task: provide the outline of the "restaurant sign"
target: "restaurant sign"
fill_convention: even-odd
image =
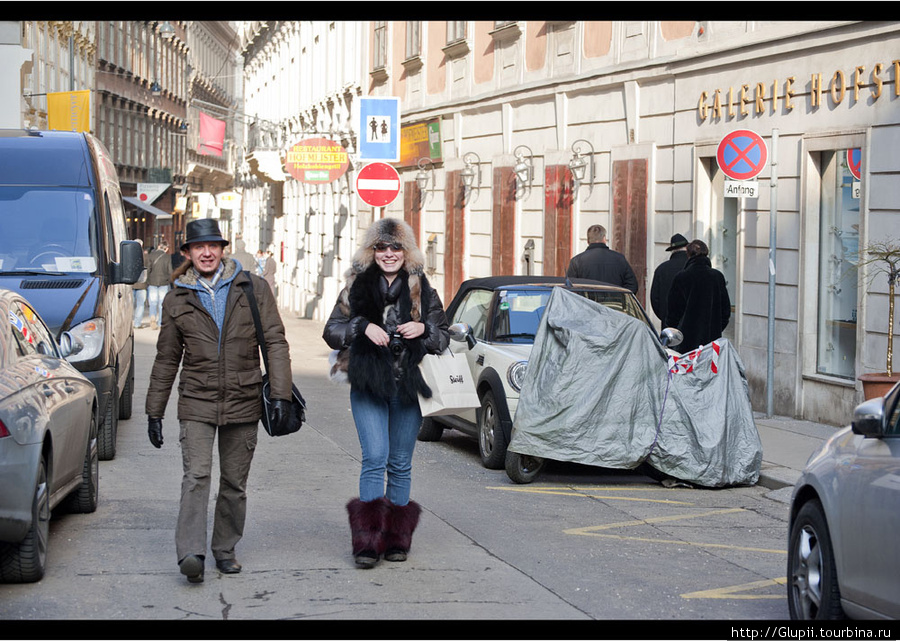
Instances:
[[[316,184],[333,182],[344,175],[349,166],[349,156],[341,144],[327,138],[313,138],[300,141],[288,149],[285,165],[287,172],[294,178],[302,182]]]
[[[440,119],[436,119],[412,124],[405,124],[401,126],[400,149],[400,160],[397,164],[398,167],[413,167],[417,165],[419,159],[424,157],[434,162],[442,162]]]

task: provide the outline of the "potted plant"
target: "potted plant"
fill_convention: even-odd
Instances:
[[[881,274],[886,274],[888,281],[888,327],[887,338],[886,371],[881,373],[863,374],[858,376],[863,386],[864,395],[866,400],[885,395],[900,378],[900,374],[896,374],[893,369],[893,341],[895,290],[900,274],[900,241],[890,240],[871,242],[859,251],[859,258],[858,267],[867,266],[869,285]]]

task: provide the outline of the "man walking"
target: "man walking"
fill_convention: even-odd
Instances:
[[[223,257],[226,242],[213,218],[189,221],[182,252],[187,258],[174,274],[173,287],[162,304],[162,321],[146,401],[149,439],[155,448],[163,445],[162,419],[182,358],[177,415],[179,420],[183,465],[181,500],[175,536],[177,558],[181,573],[192,583],[203,582],[207,541],[207,519],[214,440],[218,437],[220,477],[210,546],[219,571],[227,575],[242,571],[236,558],[235,547],[242,537],[246,514],[246,487],[262,411],[262,376],[254,320],[243,289],[249,283],[257,301],[268,355],[268,371],[275,423],[287,420],[292,390],[290,355],[283,324],[268,285],[261,278],[244,271],[236,260]]]
[[[158,246],[150,252],[148,259],[149,267],[148,266],[147,292],[149,307],[150,325],[151,329],[158,329],[161,321],[161,304],[169,288],[169,283],[172,272],[171,260],[168,254],[168,246],[166,240],[161,240]]]
[[[606,229],[600,225],[591,225],[587,231],[588,246],[585,251],[575,256],[571,260],[566,273],[568,278],[582,278],[600,281],[627,288],[636,293],[638,289],[638,281],[624,254],[612,250],[607,246]]]
[[[667,306],[666,321],[668,325],[680,329],[684,338],[678,349],[685,353],[720,338],[730,319],[731,305],[724,275],[719,271],[711,267],[708,246],[701,240],[695,239],[686,246],[687,261],[684,268],[673,279]]]
[[[650,301],[652,309],[661,322],[661,329],[669,326],[666,316],[668,300],[668,296],[674,276],[682,270],[687,260],[686,248],[688,241],[682,234],[676,234],[671,237],[669,246],[665,250],[671,253],[670,257],[656,268],[652,281],[650,293]]]

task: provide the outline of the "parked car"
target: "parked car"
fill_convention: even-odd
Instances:
[[[143,252],[138,242],[128,239],[122,197],[114,163],[102,143],[88,132],[18,130],[0,130],[0,286],[23,294],[42,316],[57,339],[67,330],[84,344],[83,350],[68,359],[95,384],[100,401],[100,460],[109,460],[115,457],[118,419],[131,417],[134,380],[132,287],[143,269]]]
[[[812,455],[793,490],[790,512],[787,573],[789,611],[792,619],[886,618],[900,620],[900,549],[897,544],[897,534],[900,530],[900,387],[899,383],[884,397],[866,401],[855,409],[851,426],[839,430]]]
[[[99,496],[98,401],[95,386],[64,357],[84,347],[79,340],[64,331],[59,345],[32,305],[15,292],[0,289],[0,331],[0,582],[35,582],[43,577],[46,565],[51,511],[63,502],[69,511],[86,513],[96,511]]]
[[[447,427],[477,437],[482,464],[489,469],[501,469],[505,466],[507,446],[511,440],[512,424],[529,356],[542,315],[553,288],[566,286],[567,279],[560,277],[528,276],[496,276],[468,280],[463,283],[447,307],[447,315],[451,324],[463,323],[468,329],[464,340],[451,340],[450,349],[455,353],[464,354],[472,371],[481,403],[480,409],[454,414],[424,418],[418,436],[419,441],[438,441]],[[569,280],[571,291],[642,321],[653,329],[650,319],[632,292],[624,288],[585,279]]]

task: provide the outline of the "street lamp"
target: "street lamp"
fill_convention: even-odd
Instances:
[[[461,172],[461,177],[463,181],[465,193],[465,200],[467,201],[473,187],[477,190],[480,189],[481,184],[480,163],[480,157],[474,152],[468,152],[462,157],[465,164],[464,168]]]
[[[526,189],[530,192],[534,175],[533,154],[532,150],[527,146],[523,144],[516,147],[514,152],[517,162],[514,167],[514,171],[516,178],[516,200],[519,200],[521,195],[523,195]],[[524,151],[527,150],[527,155]]]
[[[579,139],[574,142],[572,147],[573,157],[568,164],[568,166],[573,175],[574,181],[574,191],[577,195],[580,186],[584,181],[586,172],[589,167],[590,170],[588,180],[589,191],[588,192],[588,198],[592,192],[593,182],[595,174],[594,161],[594,149],[590,142],[583,139]],[[585,154],[581,151],[579,143],[583,143],[589,147],[590,151]]]
[[[429,177],[428,173],[422,163],[430,163],[432,193],[434,190],[435,181],[434,174],[434,163],[428,158],[423,157],[417,160],[417,166],[419,170],[415,178],[420,194],[420,206],[424,203],[427,192]]]
[[[164,39],[170,39],[175,36],[175,28],[170,22],[166,21],[160,26],[159,35]]]

